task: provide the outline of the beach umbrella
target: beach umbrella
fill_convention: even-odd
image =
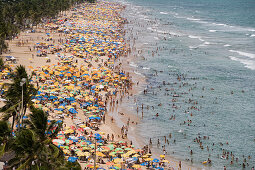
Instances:
[[[105,157],[107,155],[105,155],[101,152],[96,152],[96,155],[100,157]]]
[[[78,113],[74,108],[70,108],[68,111],[74,114]]]
[[[114,163],[118,163],[123,162],[123,160],[119,158],[115,158],[117,159],[114,159]]]
[[[139,164],[134,164],[132,167],[136,169],[141,168],[141,165]]]
[[[70,154],[70,150],[65,149],[63,150],[64,154]]]
[[[116,154],[116,152],[112,152],[108,155],[112,156]]]
[[[163,160],[162,162],[169,163],[171,163],[167,160]]]
[[[139,157],[141,155],[138,154],[136,154],[131,157]]]
[[[80,128],[84,128],[88,127],[84,124],[80,125]]]
[[[144,162],[139,165],[146,166],[148,165],[148,162]]]
[[[146,159],[144,160],[146,161],[153,161],[153,158],[148,158]]]
[[[164,168],[160,167],[158,167],[155,169],[164,170]]]
[[[160,158],[165,158],[165,155],[160,155]]]
[[[69,157],[68,160],[70,162],[76,162],[78,158],[79,157]]]
[[[57,142],[55,143],[61,144],[62,144],[62,145],[66,142],[60,139],[53,139],[52,143],[53,142]]]
[[[153,159],[152,163],[153,162],[158,163],[159,161],[159,159],[155,159],[157,158]]]

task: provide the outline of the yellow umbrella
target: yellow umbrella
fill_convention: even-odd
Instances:
[[[115,158],[117,159],[114,159],[114,163],[119,163],[123,162],[123,160],[119,158]]]
[[[90,156],[91,154],[88,152],[84,152],[85,157],[86,156]]]
[[[104,155],[104,154],[100,152],[96,152],[96,155],[101,157],[105,157],[107,155]]]
[[[163,160],[162,162],[169,163],[171,163],[167,160]]]
[[[138,154],[136,154],[131,157],[139,157],[141,155]]]
[[[152,161],[154,159],[152,158],[149,158],[145,159],[145,161]]]
[[[63,112],[61,111],[57,111],[56,114],[63,114]]]
[[[70,154],[70,151],[66,149],[62,151],[66,154]]]
[[[134,164],[132,167],[137,169],[142,167],[140,166],[142,165],[137,164]]]

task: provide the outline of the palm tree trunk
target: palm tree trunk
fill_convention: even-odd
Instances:
[[[16,115],[16,113],[14,112],[12,117],[13,117],[12,123],[12,127],[11,129],[13,132],[14,126]]]

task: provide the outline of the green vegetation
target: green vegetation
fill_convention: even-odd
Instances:
[[[37,91],[38,90],[34,88],[34,86],[31,82],[32,76],[28,76],[25,67],[20,65],[21,66],[17,66],[12,76],[12,82],[7,84],[7,82],[5,85],[8,89],[6,93],[3,94],[3,96],[6,100],[5,102],[5,106],[0,109],[1,112],[4,112],[3,119],[8,121],[10,117],[13,117],[12,127],[12,131],[14,128],[14,124],[17,119],[17,124],[22,124],[23,116],[25,115],[27,108],[29,108],[32,104],[32,96],[36,95]],[[21,81],[24,80],[24,82]]]
[[[60,12],[68,9],[73,5],[88,1],[89,2],[95,2],[95,0],[0,0],[0,55],[6,48],[7,50],[8,46],[5,42],[6,39],[9,40],[13,39],[18,34],[20,30],[23,30],[39,23],[44,19],[48,19],[53,18]]]
[[[42,110],[31,107],[32,114],[29,115],[29,119],[24,121],[24,123],[27,127],[22,129],[18,132],[16,137],[11,148],[15,153],[15,157],[8,162],[9,166],[14,167],[21,169],[29,168],[34,167],[40,167],[46,169],[55,169],[65,163],[64,157],[61,149],[54,145],[52,141],[57,135],[62,125],[52,121],[48,124],[48,119],[46,114]]]

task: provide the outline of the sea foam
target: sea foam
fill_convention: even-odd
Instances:
[[[255,54],[245,52],[233,50],[228,50],[231,52],[238,53],[240,55],[248,57],[253,59],[254,57],[255,59]]]
[[[198,36],[190,35],[187,37],[194,39],[199,39],[201,41],[206,41],[204,40],[200,37]]]
[[[251,70],[255,70],[255,61],[243,59],[237,58],[238,57],[229,56],[230,59],[234,61],[237,61],[245,65],[245,67],[251,69]]]
[[[167,15],[169,13],[165,12],[160,12],[160,14]]]

